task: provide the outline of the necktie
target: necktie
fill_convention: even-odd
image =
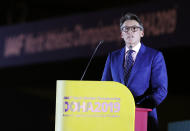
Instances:
[[[124,70],[124,80],[126,85],[127,85],[129,76],[130,76],[130,74],[134,61],[132,56],[132,52],[133,54],[134,50],[129,50],[125,61]]]

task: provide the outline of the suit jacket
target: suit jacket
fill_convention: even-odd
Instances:
[[[148,47],[141,43],[141,47],[137,55],[135,62],[133,66],[129,77],[127,86],[133,95],[135,100],[135,104],[145,108],[152,108],[152,110],[148,115],[148,130],[150,131],[154,131],[158,130],[158,121],[157,117],[156,108],[165,98],[167,95],[167,89],[168,85],[167,72],[165,63],[164,58],[161,52],[154,49]],[[125,85],[124,78],[124,64],[125,48],[124,48],[117,50],[109,54],[106,62],[102,78],[103,81],[114,81],[119,82]]]

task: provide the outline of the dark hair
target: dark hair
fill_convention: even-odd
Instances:
[[[138,22],[142,29],[143,30],[144,30],[143,25],[139,17],[136,15],[132,13],[127,13],[123,15],[120,19],[120,28],[126,20],[134,20]]]

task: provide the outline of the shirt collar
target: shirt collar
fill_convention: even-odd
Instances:
[[[137,54],[139,52],[141,45],[140,41],[136,46],[131,49],[134,50]],[[129,49],[126,45],[125,47],[126,53]]]

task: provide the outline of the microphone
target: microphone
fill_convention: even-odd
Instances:
[[[105,41],[101,40],[94,51],[90,59],[90,60],[87,65],[83,74],[81,78],[82,81],[83,79],[83,78],[92,60],[98,48],[98,47]]]

